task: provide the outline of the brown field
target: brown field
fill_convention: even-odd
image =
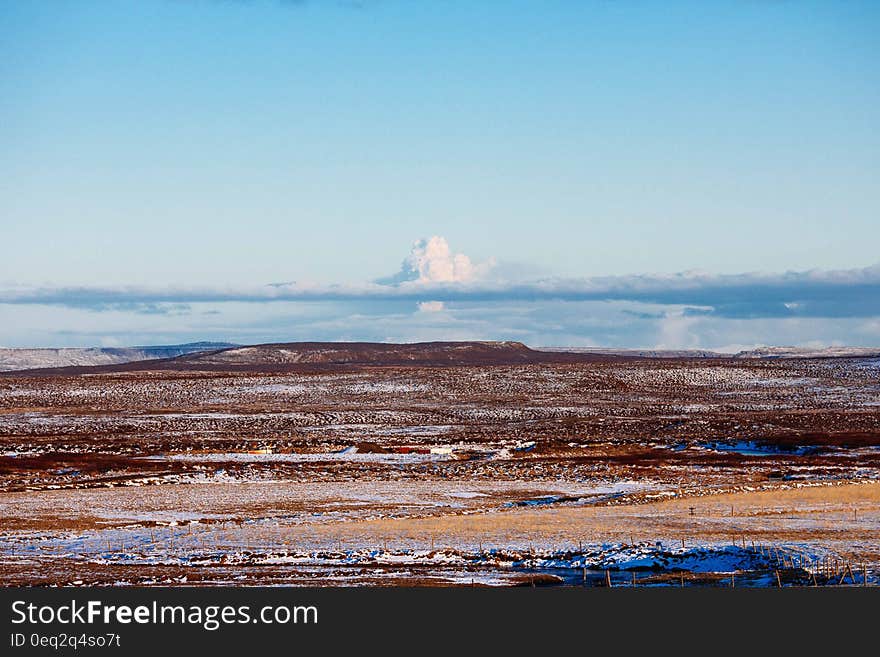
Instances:
[[[720,583],[734,571],[755,585],[774,583],[839,583],[842,567],[854,572],[845,582],[873,582],[880,567],[880,389],[877,358],[762,360],[548,356],[478,347],[470,364],[467,349],[417,354],[399,350],[361,358],[359,349],[331,353],[314,347],[301,354],[286,348],[228,355],[222,352],[165,361],[0,375],[0,577],[5,584],[431,584],[505,584],[567,582],[612,570],[616,579],[647,571],[658,584],[673,574],[694,583]],[[780,581],[761,575],[781,569]]]

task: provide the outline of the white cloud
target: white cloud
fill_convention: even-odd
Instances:
[[[13,347],[56,346],[95,346],[110,337],[120,344],[172,344],[201,340],[253,343],[319,340],[352,340],[405,342],[431,340],[520,340],[532,346],[593,346],[627,348],[695,348],[735,352],[763,345],[821,345],[842,344],[871,347],[880,345],[880,325],[877,318],[776,318],[742,319],[688,314],[688,307],[623,302],[538,300],[527,303],[517,300],[489,302],[462,301],[445,305],[442,312],[414,312],[416,301],[303,302],[195,304],[192,315],[145,315],[117,310],[97,314],[87,310],[63,307],[37,306],[0,307],[0,342]]]
[[[60,306],[106,312],[136,312],[147,315],[189,314],[187,304],[246,302],[252,303],[307,302],[420,302],[424,301],[497,303],[514,302],[527,306],[538,301],[622,301],[663,306],[688,306],[695,312],[730,318],[858,317],[873,318],[880,316],[880,266],[842,271],[787,272],[782,274],[696,275],[691,273],[580,278],[550,278],[516,282],[487,277],[493,261],[476,264],[461,254],[452,254],[443,239],[418,241],[400,273],[391,279],[358,285],[322,285],[297,282],[259,286],[229,287],[145,287],[123,286],[91,287],[36,287],[14,286],[0,289],[0,305],[16,306],[27,305]]]
[[[434,313],[443,311],[445,308],[444,302],[440,301],[428,301],[424,302],[418,302],[418,311],[425,313]]]
[[[865,335],[872,336],[876,343],[880,343],[880,319],[874,318],[859,326],[859,332]]]
[[[681,311],[677,311],[668,314],[658,321],[659,335],[659,341],[654,347],[658,349],[682,349],[699,347],[699,337],[692,330],[700,321],[699,317],[686,315]]]
[[[397,284],[405,282],[414,282],[426,284],[447,283],[471,283],[485,278],[496,262],[492,259],[483,263],[475,263],[467,255],[460,253],[453,253],[446,239],[440,236],[432,236],[431,238],[418,240],[413,245],[409,254],[402,264],[400,271],[393,276],[376,281],[381,284]]]
[[[149,336],[174,343],[196,339],[221,339],[237,342],[308,339],[360,340],[443,335],[476,339],[520,339],[531,344],[550,346],[581,345],[650,348],[714,348],[752,345],[851,344],[859,346],[877,345],[880,333],[880,265],[851,270],[713,275],[703,272],[582,278],[528,278],[517,280],[492,261],[478,262],[452,250],[442,236],[416,241],[397,275],[383,281],[350,285],[291,282],[260,286],[150,287],[111,285],[104,287],[33,287],[11,284],[0,289],[0,341],[17,345],[80,343],[110,336],[128,344],[144,343]]]

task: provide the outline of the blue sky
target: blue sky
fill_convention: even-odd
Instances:
[[[880,344],[880,109],[880,5],[875,2],[795,2],[750,0],[709,2],[304,0],[154,0],[61,2],[4,0],[0,16],[0,346],[29,346],[152,343],[187,340],[518,338],[533,344],[723,348],[766,344]]]

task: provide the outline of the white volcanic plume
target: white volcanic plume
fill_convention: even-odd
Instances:
[[[467,255],[452,253],[447,240],[439,235],[416,241],[413,245],[409,255],[402,264],[401,270],[394,276],[376,281],[381,284],[396,284],[409,281],[424,283],[467,283],[477,281],[484,277],[494,265],[493,259],[483,263],[474,263]]]

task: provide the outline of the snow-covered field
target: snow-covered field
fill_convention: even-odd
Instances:
[[[679,359],[486,367],[388,367],[362,371],[272,372],[133,372],[44,377],[0,376],[0,575],[6,583],[158,583],[337,584],[418,583],[441,584],[605,583],[626,584],[635,572],[644,585],[718,582],[730,576],[759,585],[801,582],[817,559],[864,563],[872,582],[880,559],[880,506],[872,487],[880,478],[880,388],[876,357],[832,360]]]

